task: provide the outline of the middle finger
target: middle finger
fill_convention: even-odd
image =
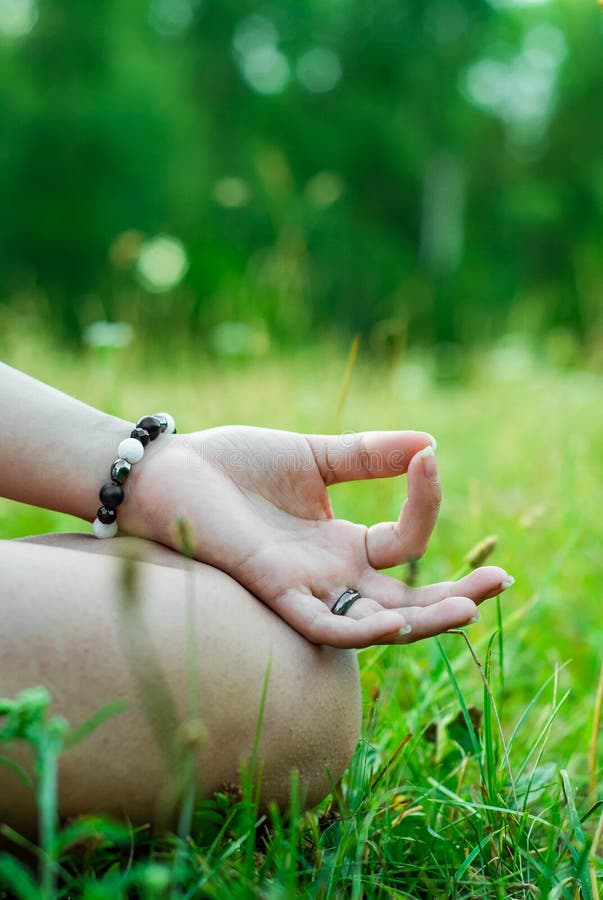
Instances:
[[[410,606],[426,607],[452,596],[466,596],[477,603],[501,593],[513,584],[513,580],[504,569],[494,566],[487,566],[475,570],[457,581],[446,581],[418,588],[412,588],[395,578],[373,570],[367,570],[361,579],[358,588],[362,593],[374,598],[386,608],[404,608]]]

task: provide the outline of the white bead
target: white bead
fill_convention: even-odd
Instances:
[[[176,424],[174,419],[169,413],[165,412],[160,413],[154,414],[158,416],[163,416],[167,421],[167,427],[165,433],[169,434],[173,434],[176,430]]]
[[[118,448],[118,456],[133,464],[138,462],[144,457],[144,448],[141,442],[134,438],[129,437],[121,441]]]
[[[118,527],[117,522],[107,524],[100,522],[96,517],[92,525],[94,535],[98,538],[101,539],[111,538],[116,536],[118,532]]]

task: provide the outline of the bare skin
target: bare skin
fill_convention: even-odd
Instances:
[[[311,806],[324,796],[345,770],[360,734],[361,708],[356,653],[312,645],[222,571],[195,562],[183,568],[183,557],[163,547],[123,537],[105,543],[83,535],[49,535],[25,540],[0,542],[0,566],[3,588],[3,626],[0,632],[0,695],[10,697],[35,684],[46,684],[53,698],[52,710],[78,726],[105,704],[125,698],[128,707],[63,756],[60,771],[60,817],[101,811],[138,823],[153,822],[164,815],[180,773],[170,763],[170,747],[191,715],[187,707],[187,595],[194,594],[201,731],[196,750],[198,796],[208,794],[224,784],[238,784],[240,763],[251,759],[264,681],[270,664],[268,687],[259,751],[263,772],[263,799],[286,807],[292,769],[299,771],[305,805]],[[36,824],[34,797],[11,770],[0,765],[0,820],[28,835],[34,835]],[[140,555],[136,593],[139,600],[132,618],[122,592],[123,553]],[[157,663],[177,705],[176,727],[171,713],[163,709],[156,683]],[[31,771],[31,758],[25,749],[0,747],[0,751]]]
[[[457,583],[445,582],[414,590],[378,570],[422,556],[436,520],[441,491],[431,436],[421,431],[372,432],[351,436],[317,436],[232,425],[183,435],[160,435],[133,469],[117,516],[121,528],[144,541],[146,561],[140,564],[141,614],[184,717],[186,625],[181,551],[184,527],[194,560],[190,565],[195,586],[204,740],[198,747],[199,788],[205,792],[236,778],[239,761],[250,756],[267,660],[273,657],[262,745],[265,798],[285,802],[291,768],[300,770],[308,804],[322,797],[347,765],[359,732],[359,688],[355,655],[348,651],[376,643],[409,643],[471,622],[480,602],[501,592],[513,581],[500,567],[482,567]],[[145,654],[133,665],[120,618],[120,555],[126,538],[103,541],[79,536],[58,536],[0,544],[4,623],[0,641],[0,693],[9,696],[33,683],[46,683],[53,691],[58,710],[75,723],[118,696],[130,699],[128,711],[68,755],[62,775],[61,812],[67,816],[91,808],[129,815],[135,821],[149,818],[169,774],[146,711],[145,683],[152,682],[154,668]],[[4,422],[0,434],[0,495],[94,519],[99,492],[120,441],[129,434],[132,424],[93,409],[0,364]],[[397,521],[368,526],[334,518],[327,487],[335,482],[407,474],[407,499]],[[20,787],[0,767],[0,797],[10,798],[10,816],[24,828],[32,826],[32,806]],[[362,596],[343,617],[329,610],[347,586],[357,587]]]

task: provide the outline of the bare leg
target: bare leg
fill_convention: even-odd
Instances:
[[[17,541],[0,541],[0,696],[12,697],[25,688],[44,683],[52,693],[53,709],[76,726],[108,702],[125,697],[129,706],[62,757],[60,773],[60,814],[67,817],[90,811],[103,811],[139,822],[153,820],[158,797],[173,777],[164,752],[175,734],[171,711],[154,702],[165,683],[176,701],[180,721],[186,720],[187,670],[187,596],[192,598],[196,619],[196,648],[202,733],[197,753],[198,785],[204,794],[237,780],[240,762],[251,757],[267,666],[271,664],[259,754],[263,764],[263,799],[286,804],[292,768],[299,771],[308,806],[324,796],[346,768],[358,738],[361,713],[356,652],[313,646],[224,573],[198,562],[190,563],[165,547],[126,538],[103,542],[80,535],[53,535]],[[32,796],[8,768],[0,765],[0,819],[29,834],[36,820]],[[124,599],[124,564],[118,555],[135,548],[145,559],[136,565],[136,599]],[[27,753],[10,750],[12,757],[27,765]],[[157,662],[166,679],[158,678]]]

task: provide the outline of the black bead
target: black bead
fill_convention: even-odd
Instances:
[[[145,416],[137,422],[137,428],[141,428],[145,430],[149,433],[150,439],[152,442],[159,435],[161,428],[161,424],[159,420],[153,416]]]
[[[166,417],[160,414],[154,414],[153,418],[156,418],[160,425],[160,430],[162,434],[167,430],[168,422]]]
[[[141,427],[137,427],[131,432],[130,437],[136,439],[145,447],[148,445],[151,439],[149,431]]]
[[[116,519],[116,512],[114,508],[102,506],[97,510],[97,517],[100,522],[104,524],[112,524]]]
[[[122,458],[118,458],[112,464],[110,476],[112,481],[120,485],[125,482],[131,470],[131,464],[126,460]]]
[[[99,495],[102,504],[106,507],[114,508],[120,505],[124,498],[124,492],[121,486],[112,482],[105,483],[100,490]]]

